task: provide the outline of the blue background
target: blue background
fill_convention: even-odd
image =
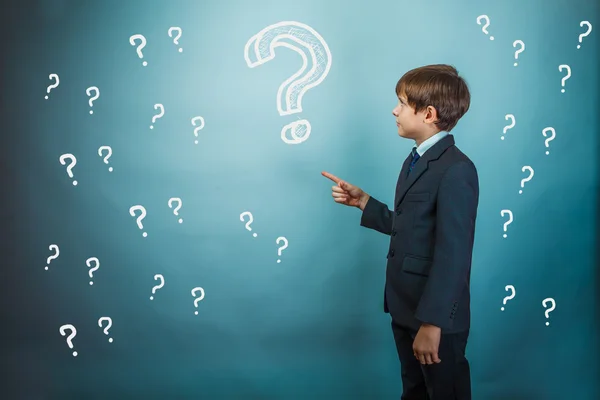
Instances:
[[[471,360],[473,399],[598,399],[597,247],[598,239],[598,54],[599,5],[592,1],[374,1],[370,3],[341,1],[151,1],[26,1],[3,6],[1,131],[2,223],[2,359],[5,382],[0,392],[17,399],[209,399],[232,398],[273,399],[398,399],[401,392],[399,365],[387,314],[381,309],[388,237],[359,226],[360,210],[335,204],[323,169],[349,181],[391,205],[399,169],[414,143],[398,137],[391,112],[396,102],[394,87],[403,72],[432,62],[453,64],[470,84],[472,106],[453,131],[458,147],[474,161],[480,177],[480,197],[472,272],[472,328],[466,356]],[[302,66],[299,54],[279,47],[274,60],[249,69],[242,54],[247,40],[266,26],[287,19],[312,26],[325,40],[332,52],[332,67],[324,82],[305,93],[302,113],[280,117],[275,106],[278,86]],[[287,145],[280,138],[281,127],[302,117],[312,122],[312,134],[303,144]],[[67,322],[76,326],[75,358],[58,329]],[[72,152],[78,160],[73,172],[78,185],[74,186],[58,156]],[[145,34],[144,68],[128,38],[135,33]],[[139,203],[145,207],[144,238],[128,208]],[[581,20],[589,20],[595,28],[577,50]],[[86,258],[97,256],[101,264],[90,287]],[[103,145],[112,146],[111,173],[96,152]],[[550,125],[557,131],[546,156],[542,129]],[[44,271],[50,243],[60,246],[60,255]],[[206,119],[196,144],[191,118],[199,115]],[[180,224],[167,203],[170,197],[181,197]],[[570,64],[572,73],[562,94],[560,64]],[[514,218],[504,239],[502,209],[511,209]],[[164,276],[166,285],[149,300],[156,273]],[[84,89],[97,85],[101,95],[91,107]],[[171,25],[183,28],[178,47],[166,33]],[[165,105],[165,115],[149,129],[157,102]],[[518,194],[525,164],[536,173]],[[60,75],[60,84],[45,98],[51,72]],[[205,297],[195,308],[190,289],[204,287]],[[516,296],[500,311],[508,284],[516,287]],[[508,113],[515,115],[516,125],[500,140]],[[109,337],[97,322],[102,315],[113,318]],[[553,297],[557,306],[546,319],[542,299]],[[481,13],[490,16],[489,36],[475,20]],[[253,213],[252,233],[239,218],[245,210]],[[514,68],[514,39],[526,44]],[[278,257],[278,236],[285,236],[290,244]]]

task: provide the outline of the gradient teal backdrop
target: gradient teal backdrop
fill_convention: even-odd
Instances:
[[[391,112],[396,102],[394,87],[401,75],[414,67],[435,63],[454,64],[470,86],[473,103],[453,132],[458,147],[474,161],[480,177],[480,195],[472,274],[472,327],[467,353],[472,369],[473,400],[598,399],[599,389],[597,304],[598,180],[599,4],[592,1],[341,1],[25,1],[3,6],[2,95],[2,261],[4,393],[11,399],[396,399],[402,393],[399,366],[389,320],[382,307],[388,237],[359,226],[360,211],[333,203],[329,181],[319,173],[327,170],[391,205],[398,172],[414,143],[398,137]],[[302,113],[280,116],[275,105],[278,86],[301,67],[302,57],[287,48],[277,48],[275,59],[253,69],[245,65],[244,46],[250,37],[272,23],[295,20],[313,27],[326,41],[332,53],[331,71],[322,83],[305,93]],[[280,139],[281,127],[302,117],[310,121],[313,131],[304,143],[289,146]],[[144,238],[128,208],[139,204],[145,206]],[[74,186],[59,158],[63,153],[75,154]],[[58,329],[72,323],[78,330],[71,350]],[[128,37],[140,33],[148,40],[140,60]],[[581,20],[590,21],[594,27],[577,50]],[[92,256],[101,261],[91,286],[86,260]],[[569,64],[572,73],[562,94],[560,64]],[[45,269],[50,244],[58,244],[61,254]],[[196,140],[190,119],[197,115],[206,121]],[[502,209],[511,209],[514,218],[504,237]],[[164,275],[165,284],[151,299],[155,273]],[[97,153],[104,144],[113,147],[108,166]],[[506,114],[513,114],[517,124],[502,138]],[[86,87],[97,86],[101,93],[90,108]],[[487,36],[475,19],[484,13],[491,18]],[[60,76],[60,83],[44,100],[52,72]],[[536,172],[519,195],[526,164]],[[191,289],[202,286],[206,295],[195,307]],[[244,210],[253,213],[252,232],[239,219]],[[542,299],[553,297],[557,307],[546,317]],[[167,203],[172,196],[183,200],[177,217]],[[173,25],[183,29],[177,46],[167,32]],[[97,322],[104,315],[113,319],[107,336]],[[543,128],[554,127],[556,135],[546,149]],[[152,125],[156,102],[164,104],[165,114]],[[515,68],[515,39],[526,43]],[[516,296],[503,306],[507,285],[515,286]],[[289,246],[278,255],[278,236],[286,236]]]

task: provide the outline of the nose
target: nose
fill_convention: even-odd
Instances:
[[[394,109],[393,107],[392,113],[396,118],[398,115],[397,108],[396,106]]]

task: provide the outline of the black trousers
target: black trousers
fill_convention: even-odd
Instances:
[[[452,334],[442,334],[438,351],[438,356],[442,362],[437,364],[423,365],[415,358],[412,346],[417,332],[397,325],[392,321],[392,329],[401,366],[401,374],[403,390],[401,400],[471,400],[471,387],[469,363],[465,356],[466,347],[469,331]]]

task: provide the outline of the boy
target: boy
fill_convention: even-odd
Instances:
[[[332,196],[337,203],[360,208],[362,214],[360,225],[390,235],[384,294],[384,311],[390,314],[392,329],[400,362],[403,391],[401,400],[471,400],[470,369],[465,353],[470,326],[470,271],[479,193],[478,174],[472,161],[455,146],[454,137],[449,133],[470,107],[470,95],[467,85],[451,65],[428,65],[408,71],[396,84],[397,106],[392,110],[400,137],[415,140],[415,146],[403,164],[396,188],[394,207],[391,209],[359,188],[327,172],[321,174],[338,184],[332,187]]]

